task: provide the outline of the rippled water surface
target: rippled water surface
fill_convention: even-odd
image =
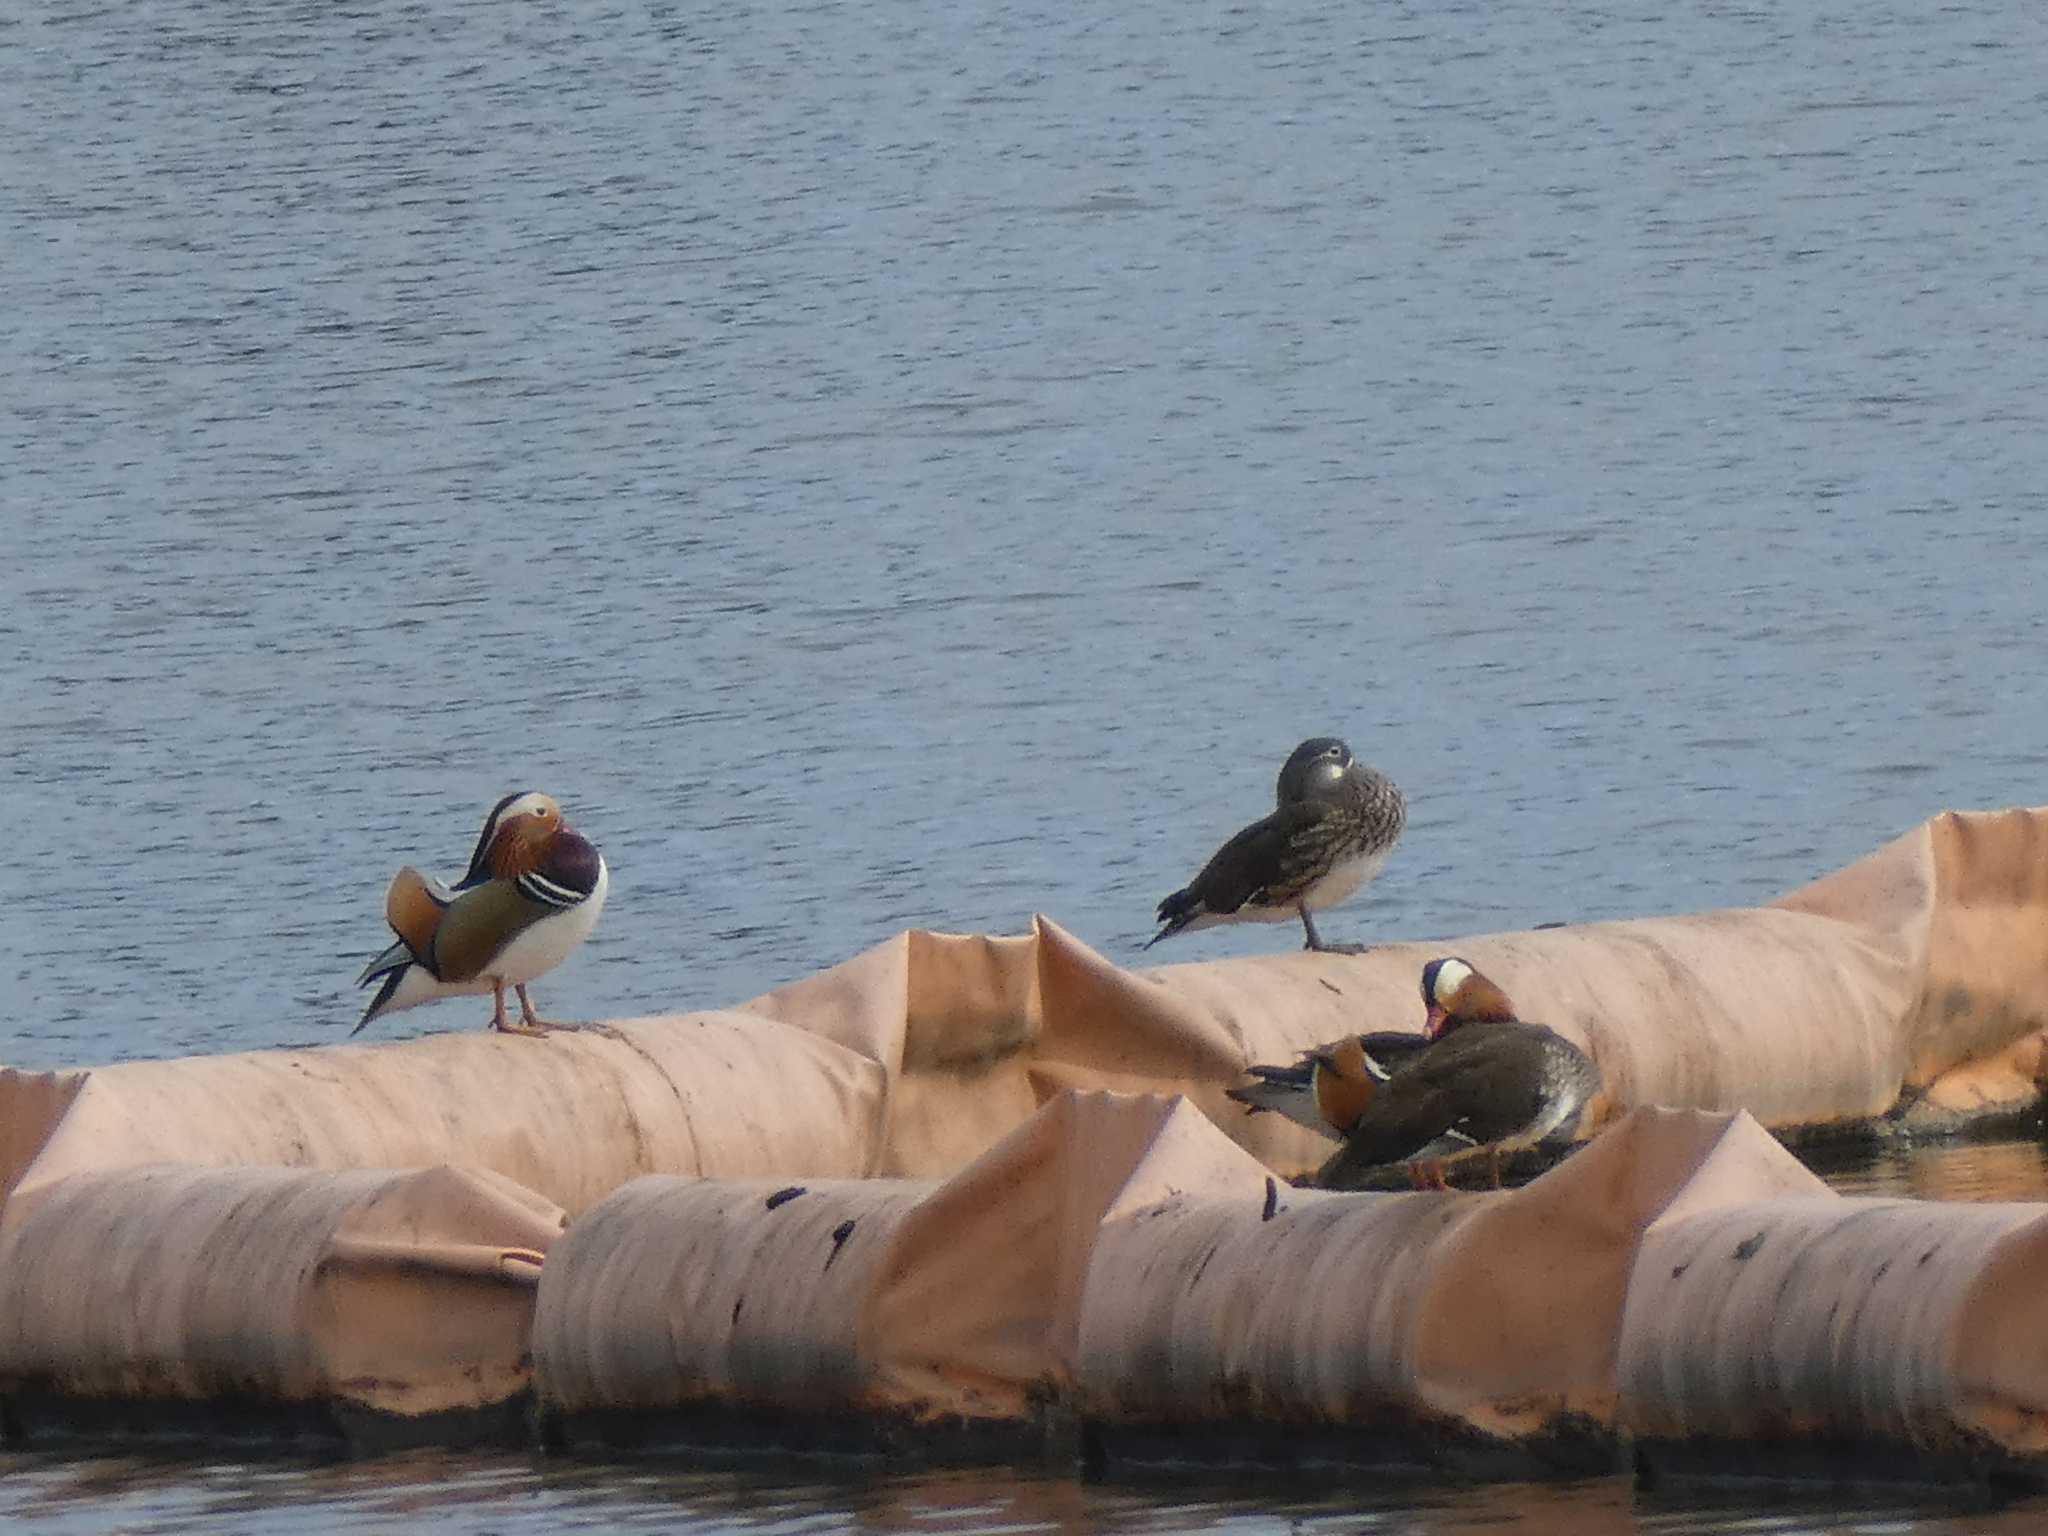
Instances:
[[[1419,935],[1758,900],[1846,861],[1940,808],[2043,800],[2044,221],[2038,216],[2048,16],[2025,4],[1685,9],[1683,16],[1590,7],[952,8],[926,3],[511,8],[452,0],[311,5],[173,0],[144,10],[35,5],[0,22],[0,331],[13,379],[0,410],[0,742],[15,880],[0,914],[7,1060],[31,1065],[335,1038],[397,863],[458,867],[491,800],[528,783],[557,791],[615,865],[613,904],[595,941],[541,995],[585,1016],[737,1001],[915,924],[1015,931],[1038,909],[1128,959],[1157,899],[1268,798],[1276,762],[1303,735],[1338,731],[1411,792],[1407,843],[1343,928]],[[393,1019],[380,1033],[473,1026],[473,1004]],[[1227,931],[1178,942],[1214,955],[1286,940]]]
[[[0,767],[12,878],[0,914],[0,1061],[30,1066],[338,1039],[395,865],[459,866],[486,805],[515,786],[553,789],[613,863],[613,903],[588,948],[539,990],[551,1010],[589,1017],[738,1001],[915,924],[1014,931],[1040,910],[1128,961],[1157,899],[1267,799],[1276,763],[1304,735],[1339,732],[1410,791],[1408,838],[1376,887],[1326,925],[1334,936],[1421,935],[1758,901],[1841,864],[1940,809],[2047,800],[2043,654],[2048,14],[2027,3],[1631,7],[802,4],[511,6],[477,0],[168,0],[144,8],[31,3],[0,18]],[[408,1525],[427,1506],[470,1528],[915,1526],[964,1496],[1004,1528],[1537,1529],[1558,1494],[1460,1494],[1415,1512],[1174,1508],[1100,1489],[937,1480],[786,1510],[726,1483],[655,1482],[523,1463],[482,1469],[15,1465],[0,1491],[62,1530]],[[461,1002],[381,1023],[380,1037],[481,1023]],[[1191,936],[1176,958],[1292,943],[1270,930]]]
[[[1450,1488],[1377,1485],[1363,1475],[1353,1487],[1302,1485],[1294,1478],[1226,1487],[1100,1484],[981,1471],[851,1475],[819,1481],[809,1472],[633,1470],[413,1454],[361,1464],[224,1463],[203,1467],[128,1459],[76,1463],[0,1456],[0,1510],[54,1536],[135,1531],[204,1533],[208,1536],[431,1529],[456,1535],[559,1530],[930,1533],[934,1536],[1080,1536],[1084,1533],[1231,1533],[1235,1536],[1567,1536],[1835,1536],[2030,1536],[2048,1513],[2048,1502],[1991,1503],[1860,1495],[1684,1498],[1633,1495],[1619,1482]]]

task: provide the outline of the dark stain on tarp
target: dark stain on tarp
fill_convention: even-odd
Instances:
[[[1265,1193],[1261,1217],[1262,1222],[1270,1222],[1278,1212],[1279,1206],[1278,1183],[1270,1174],[1265,1181]]]
[[[765,1201],[765,1209],[771,1211],[807,1193],[805,1186],[788,1186],[769,1195]]]
[[[1734,1251],[1733,1258],[1739,1262],[1747,1262],[1762,1248],[1767,1232],[1760,1231],[1739,1244]]]
[[[832,1235],[832,1249],[825,1262],[824,1269],[828,1270],[836,1259],[844,1245],[854,1232],[856,1224],[854,1219],[849,1218],[834,1228]]]

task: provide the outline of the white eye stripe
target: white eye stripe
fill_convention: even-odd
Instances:
[[[1473,974],[1471,968],[1463,962],[1454,958],[1445,960],[1438,970],[1434,985],[1434,999],[1439,1006],[1446,1006],[1457,991]]]

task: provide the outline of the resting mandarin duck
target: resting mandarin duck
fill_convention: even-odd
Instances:
[[[1345,1143],[1317,1172],[1316,1184],[1346,1188],[1372,1167],[1405,1161],[1418,1185],[1443,1186],[1443,1160],[1484,1148],[1496,1188],[1504,1153],[1546,1140],[1571,1126],[1602,1083],[1598,1069],[1586,1054],[1547,1027],[1520,1021],[1506,992],[1461,958],[1431,960],[1421,976],[1426,1013],[1423,1035],[1356,1036],[1310,1052],[1301,1067],[1248,1069],[1260,1082],[1228,1095],[1255,1108],[1276,1108],[1301,1124],[1315,1120]],[[1283,1091],[1291,1093],[1291,1108],[1272,1100]]]
[[[1425,1037],[1432,1042],[1391,1073],[1346,1132],[1344,1145],[1318,1172],[1317,1183],[1339,1188],[1365,1167],[1405,1161],[1419,1184],[1444,1187],[1443,1161],[1484,1148],[1495,1188],[1500,1185],[1503,1154],[1538,1144],[1569,1129],[1602,1084],[1598,1068],[1583,1051],[1546,1026],[1520,1021],[1505,992],[1461,958],[1445,957],[1425,967],[1422,986],[1426,1006]]]
[[[1379,1084],[1411,1056],[1431,1044],[1425,1036],[1404,1032],[1375,1032],[1341,1039],[1306,1051],[1297,1063],[1286,1066],[1254,1064],[1246,1068],[1254,1082],[1225,1090],[1228,1098],[1245,1105],[1250,1113],[1270,1111],[1331,1139],[1340,1139],[1371,1102]]]
[[[1513,1021],[1513,1006],[1500,989],[1461,960],[1441,957],[1425,965],[1421,982],[1425,1013],[1423,1032],[1384,1031],[1352,1036],[1310,1049],[1292,1066],[1249,1065],[1246,1070],[1256,1081],[1243,1087],[1226,1089],[1226,1096],[1247,1106],[1251,1113],[1270,1110],[1333,1139],[1342,1139],[1375,1097],[1379,1085],[1459,1022]],[[1453,1018],[1449,1005],[1454,996],[1458,1012]]]
[[[609,869],[594,846],[569,826],[556,800],[538,792],[508,794],[488,814],[464,878],[452,888],[410,866],[401,869],[386,892],[386,918],[398,940],[367,963],[356,984],[383,982],[352,1034],[377,1018],[444,997],[493,993],[495,1006],[492,1026],[502,1032],[535,1035],[560,1026],[537,1015],[526,986],[562,963],[592,932],[607,896]],[[505,988],[517,992],[523,1021],[513,1024],[506,1012]]]
[[[1162,926],[1145,948],[1175,934],[1235,922],[1285,922],[1298,916],[1304,927],[1308,949],[1358,953],[1359,946],[1325,945],[1310,914],[1338,905],[1377,875],[1401,835],[1406,819],[1405,797],[1391,780],[1356,759],[1343,741],[1325,736],[1304,741],[1289,757],[1278,775],[1275,811],[1226,840],[1190,883],[1161,901],[1157,915]]]

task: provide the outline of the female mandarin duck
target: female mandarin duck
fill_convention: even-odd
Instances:
[[[386,895],[386,917],[398,940],[368,963],[358,979],[358,987],[383,977],[383,983],[352,1034],[376,1018],[446,996],[494,994],[493,1027],[502,1032],[538,1035],[557,1025],[536,1015],[526,985],[560,964],[593,930],[608,892],[608,868],[595,847],[568,825],[557,802],[545,794],[526,792],[506,796],[489,812],[465,876],[453,889],[409,866],[399,870]],[[505,988],[516,990],[524,1022],[515,1025],[506,1015]]]
[[[1343,1188],[1369,1167],[1407,1161],[1418,1182],[1443,1186],[1442,1159],[1485,1148],[1496,1188],[1500,1183],[1500,1159],[1506,1151],[1536,1144],[1568,1128],[1601,1085],[1599,1070],[1582,1051],[1546,1027],[1519,1021],[1506,993],[1462,959],[1447,957],[1431,961],[1421,976],[1426,1015],[1423,1036],[1358,1036],[1309,1052],[1304,1095],[1294,1084],[1304,1069],[1251,1067],[1260,1084],[1228,1093],[1255,1108],[1282,1108],[1267,1096],[1285,1084],[1293,1093],[1294,1108],[1281,1110],[1303,1124],[1311,1112],[1327,1134],[1339,1135],[1345,1144],[1317,1173],[1317,1184]]]
[[[1483,1147],[1495,1187],[1500,1187],[1502,1154],[1539,1143],[1569,1128],[1602,1084],[1598,1068],[1584,1052],[1545,1026],[1519,1021],[1508,995],[1466,961],[1448,956],[1424,967],[1422,986],[1427,1012],[1423,1034],[1431,1043],[1388,1074],[1363,1112],[1346,1128],[1344,1145],[1317,1174],[1317,1183],[1339,1188],[1359,1169],[1399,1161],[1408,1162],[1419,1183],[1443,1187],[1442,1160]]]
[[[1344,902],[1378,873],[1404,829],[1406,812],[1403,794],[1391,780],[1354,758],[1347,744],[1335,738],[1312,738],[1296,748],[1279,772],[1274,812],[1230,837],[1187,886],[1163,899],[1157,911],[1162,926],[1145,947],[1174,934],[1232,922],[1281,922],[1300,917],[1309,949],[1357,953],[1360,947],[1324,945],[1310,914]]]

